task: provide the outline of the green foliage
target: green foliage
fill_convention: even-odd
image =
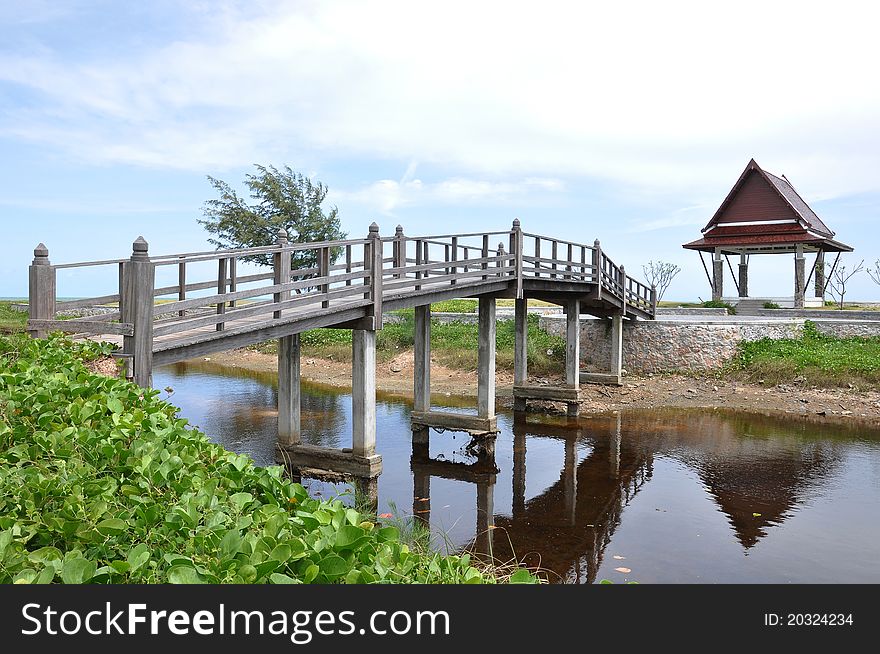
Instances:
[[[736,308],[729,303],[721,301],[713,300],[705,301],[700,305],[703,308],[724,308],[728,310],[728,314],[732,315],[736,315]]]
[[[303,487],[284,479],[282,467],[256,468],[249,457],[225,451],[178,417],[176,408],[158,399],[158,391],[146,391],[126,381],[90,375],[82,361],[108,354],[110,346],[88,343],[74,344],[58,336],[39,341],[19,336],[0,338],[0,583],[485,583],[497,580],[472,565],[469,557],[414,552],[400,541],[398,531],[336,501],[320,501],[309,497]]]
[[[478,300],[474,299],[453,299],[432,304],[430,309],[434,312],[463,313],[476,313],[478,306]]]
[[[763,303],[763,308],[766,309],[780,309],[780,305],[776,303],[769,301]]]
[[[5,301],[0,303],[0,334],[7,333],[14,333],[24,331],[27,320],[27,313],[19,311],[13,310],[11,306],[11,302]]]
[[[337,208],[332,206],[326,213],[322,207],[329,189],[321,183],[315,184],[308,178],[286,166],[280,171],[272,166],[266,167],[257,165],[258,174],[247,174],[245,182],[255,203],[250,205],[224,181],[208,176],[209,181],[220,197],[206,202],[203,211],[205,219],[198,221],[215,237],[208,240],[219,249],[266,246],[276,243],[278,229],[285,228],[290,243],[301,243],[344,239],[346,234],[341,231]],[[312,268],[317,266],[317,250],[296,251],[292,255],[292,269]],[[242,258],[267,266],[273,264],[268,254]],[[335,261],[342,250],[335,247],[330,258]]]
[[[740,343],[738,354],[730,366],[732,370],[744,373],[749,377],[761,377],[770,382],[789,382],[796,376],[803,376],[808,383],[824,386],[845,386],[854,382],[875,387],[880,381],[880,337],[857,337],[839,338],[822,334],[813,321],[806,321],[801,338],[793,339],[762,339],[758,341]]]

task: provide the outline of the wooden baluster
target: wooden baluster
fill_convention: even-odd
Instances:
[[[451,241],[452,257],[451,262],[452,260],[452,275],[456,275],[458,271],[457,263],[458,259],[458,237],[452,237]],[[451,281],[451,285],[455,285],[457,281],[453,278]]]
[[[326,295],[330,289],[329,279],[330,271],[330,247],[323,247],[318,250],[318,276],[323,279],[319,287],[319,292]],[[330,303],[329,298],[325,298],[321,303],[322,308],[328,308]]]
[[[450,245],[444,245],[444,250],[445,262],[450,262]],[[452,274],[451,269],[448,265],[445,269],[445,274],[448,275]]]
[[[123,261],[118,264],[118,293],[119,297],[118,306],[121,317],[123,310],[123,305],[125,274],[125,265]]]
[[[489,255],[489,235],[483,235],[482,240],[482,249],[481,258],[488,259]],[[484,261],[481,267],[484,271],[488,269],[488,262]],[[488,279],[488,275],[483,275],[482,278],[484,281]]]
[[[423,264],[430,264],[429,251],[429,244],[427,241],[423,243],[424,252],[423,255]],[[424,272],[424,278],[427,278],[429,275],[429,270],[426,269]]]
[[[187,275],[186,270],[186,263],[184,257],[180,257],[178,265],[178,301],[184,301],[187,295],[186,286],[186,279]],[[179,317],[186,317],[186,310],[181,310],[179,313]]]
[[[218,261],[218,278],[217,291],[218,295],[224,295],[226,292],[227,276],[227,258],[220,258]],[[216,310],[218,316],[226,313],[226,302],[222,298],[217,304]],[[225,328],[225,322],[218,322],[216,325],[216,331],[223,331]]]
[[[469,272],[469,265],[468,267],[467,262],[469,259],[469,250],[468,246],[464,246],[463,249],[463,259],[465,260],[465,264],[462,271],[466,273]]]
[[[571,274],[572,268],[571,262],[573,259],[573,245],[568,243],[567,252],[567,257],[566,272],[567,274],[563,276],[567,281],[573,279]]]
[[[232,294],[237,291],[237,257],[230,257],[229,262],[229,290]],[[232,300],[228,303],[230,308],[235,308],[237,304],[236,300]]]
[[[349,244],[345,246],[345,273],[352,273],[352,246]],[[352,279],[347,279],[345,283],[346,286],[352,286]]]
[[[420,266],[423,260],[422,257],[423,250],[422,249],[422,240],[415,240],[415,252],[416,258],[415,262],[416,266]],[[420,280],[422,277],[422,272],[417,269],[415,275],[416,280]],[[417,282],[415,285],[415,290],[417,291],[421,289],[421,285]]]
[[[393,243],[392,255],[393,257],[393,268],[404,268],[406,265],[406,243],[404,239],[404,231],[402,226],[398,225],[395,230],[395,239]],[[398,272],[393,274],[393,279],[401,279],[402,273]]]
[[[586,254],[587,250],[586,246],[581,246],[581,281],[587,281],[586,268]]]
[[[278,250],[274,256],[274,285],[278,285],[289,284],[291,280],[291,259],[290,252],[286,249],[288,245],[288,235],[285,229],[281,228],[277,233],[276,239],[276,243]],[[290,298],[290,291],[281,291],[273,294],[273,303],[278,304]],[[273,319],[280,319],[282,316],[282,310],[277,310],[273,312]]]
[[[551,254],[552,261],[552,270],[555,271],[557,270],[558,250],[557,248],[558,244],[556,240],[552,240],[552,256]],[[556,275],[555,272],[550,275],[551,279],[555,279]]]
[[[503,242],[498,242],[497,254],[496,252],[498,258],[496,262],[496,268],[499,270],[496,274],[497,277],[504,277],[503,268],[506,263],[502,260],[506,255]]]
[[[540,260],[541,256],[541,239],[536,236],[535,239],[535,248],[534,255],[536,260],[534,266],[535,264],[535,277],[541,278],[540,268],[542,264]]]

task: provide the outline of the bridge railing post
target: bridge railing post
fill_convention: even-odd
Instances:
[[[499,259],[496,263],[496,267],[499,271],[495,275],[499,277],[504,277],[503,269],[506,263],[502,260],[506,255],[503,242],[499,242],[497,248],[497,256]]]
[[[365,247],[365,267],[369,262],[370,277],[369,298],[373,303],[372,311],[374,319],[374,329],[382,329],[383,259],[383,244],[380,237],[378,224],[374,222],[369,226],[368,243]]]
[[[592,251],[592,261],[594,281],[598,284],[600,290],[603,282],[602,259],[602,251],[599,239],[595,239]]]
[[[656,286],[652,285],[651,288],[650,302],[651,306],[651,313],[654,318],[656,316],[657,306],[657,291]]]
[[[34,258],[29,270],[29,292],[28,311],[30,320],[54,320],[56,309],[56,269],[50,264],[48,248],[41,242],[34,250]],[[44,338],[48,332],[44,330],[34,330],[29,329],[28,333],[35,338]]]
[[[625,270],[625,268],[622,264],[619,268],[619,281],[621,298],[622,306],[622,311],[625,316],[626,310],[628,297],[627,286],[627,276]]]
[[[403,227],[399,224],[395,230],[395,239],[393,242],[393,249],[392,253],[393,259],[393,268],[404,268],[406,265],[406,244]],[[402,277],[402,273],[394,273],[393,278],[398,279]]]
[[[523,236],[521,226],[519,219],[514,219],[512,226],[510,237],[510,253],[514,255],[514,269],[513,274],[515,278],[516,289],[516,293],[515,297],[520,300],[523,296]]]
[[[276,286],[290,283],[291,279],[291,257],[289,252],[284,250],[288,245],[288,235],[286,229],[280,228],[276,235],[276,244],[279,249],[274,256],[273,264],[274,270],[274,277],[273,281]],[[290,297],[290,291],[273,293],[273,303],[278,304]],[[274,320],[282,318],[282,311],[278,310],[273,313]]]
[[[489,255],[489,235],[485,234],[482,238],[482,243],[481,258],[488,259]],[[484,261],[481,265],[481,270],[487,270],[489,266],[487,261]],[[481,278],[484,282],[488,279],[488,274],[484,274]]]
[[[124,336],[123,349],[129,360],[129,374],[137,385],[146,388],[151,386],[153,350],[153,335],[155,264],[150,260],[148,243],[141,236],[134,241],[132,254],[124,269],[124,285],[122,322],[133,325],[133,336]]]

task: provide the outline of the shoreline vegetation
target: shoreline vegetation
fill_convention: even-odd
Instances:
[[[302,486],[285,479],[282,467],[257,468],[249,457],[224,450],[178,416],[178,408],[158,399],[159,391],[145,391],[129,382],[92,373],[86,365],[106,358],[111,347],[93,342],[75,343],[56,335],[42,341],[17,335],[0,337],[0,583],[454,583],[537,583],[535,575],[514,565],[496,567],[463,555],[442,555],[403,541],[400,528],[380,518],[346,506],[341,500],[320,500],[310,497]]]

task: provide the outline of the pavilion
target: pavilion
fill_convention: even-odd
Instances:
[[[749,257],[754,254],[794,254],[794,298],[770,298],[781,306],[799,308],[823,305],[829,279],[833,273],[842,252],[851,252],[853,248],[834,239],[835,233],[831,231],[801,197],[785,176],[778,177],[765,171],[752,159],[710,221],[702,231],[703,238],[684,244],[683,248],[698,251],[711,287],[713,300],[737,303],[748,296],[748,279]],[[723,298],[723,280],[725,259],[737,291],[737,298]],[[805,275],[805,257],[806,253],[815,253],[816,257],[809,274]],[[830,271],[826,276],[825,252],[837,254]],[[711,276],[703,258],[702,252],[712,253],[712,271]],[[729,255],[739,255],[738,275],[734,274]],[[813,279],[815,298],[805,299],[806,289]]]

